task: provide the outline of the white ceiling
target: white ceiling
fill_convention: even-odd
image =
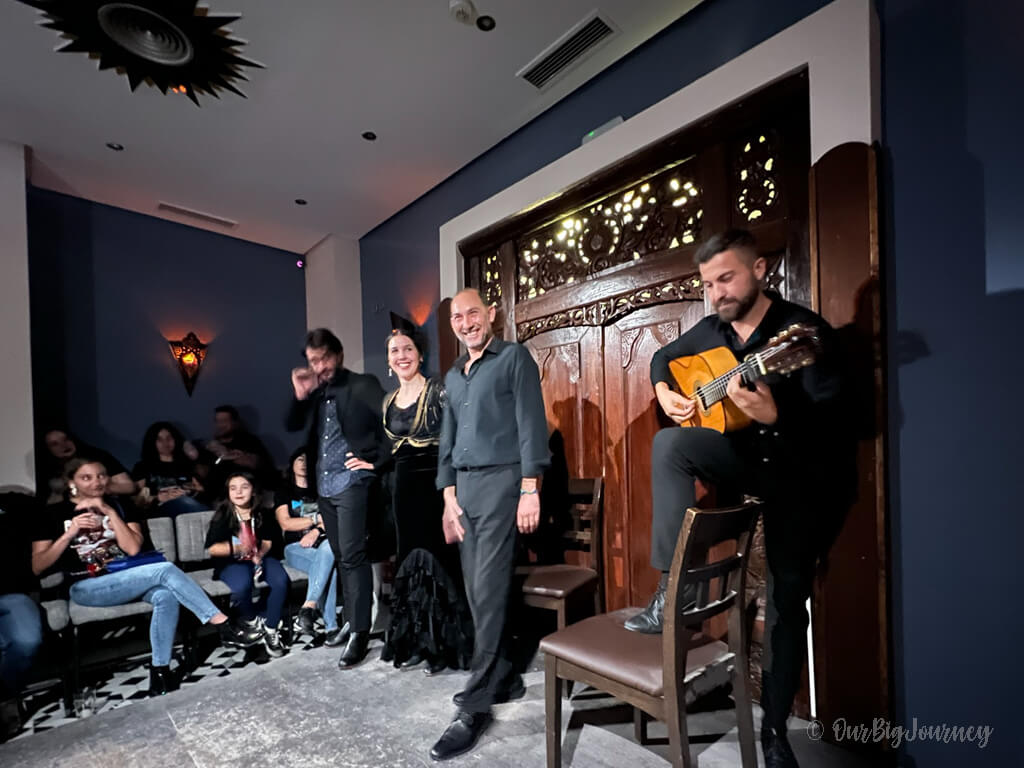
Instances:
[[[204,228],[302,253],[328,234],[360,237],[695,6],[701,0],[475,0],[478,11],[496,18],[497,29],[486,33],[450,20],[447,0],[210,0],[211,13],[240,12],[244,17],[230,27],[233,36],[249,41],[240,53],[267,66],[245,71],[251,82],[240,84],[248,99],[225,92],[219,100],[204,96],[198,109],[184,95],[165,95],[144,85],[132,95],[126,78],[98,68],[85,54],[53,53],[60,42],[55,32],[38,26],[36,10],[13,0],[0,6],[0,138],[32,147],[31,180],[36,185],[152,215],[162,201],[238,221],[232,230],[214,224]],[[621,30],[588,59],[542,93],[514,73],[596,8]],[[367,142],[359,135],[368,130],[378,133],[377,142]],[[111,152],[105,142],[124,144],[124,152]],[[310,201],[304,208],[294,204],[295,197]]]

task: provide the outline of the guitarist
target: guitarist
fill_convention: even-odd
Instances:
[[[767,766],[797,766],[786,736],[786,721],[801,677],[808,619],[804,604],[810,595],[818,557],[826,552],[834,522],[849,504],[851,463],[840,458],[845,455],[840,403],[841,380],[832,355],[832,330],[820,316],[761,288],[767,265],[749,231],[732,229],[707,239],[695,256],[707,299],[715,312],[653,355],[650,375],[660,407],[678,425],[693,417],[696,403],[674,390],[668,361],[725,346],[740,360],[766,345],[771,337],[796,322],[819,328],[823,354],[812,365],[787,376],[770,375],[751,386],[742,384],[738,374],[728,383],[728,398],[754,422],[746,428],[723,434],[707,428],[664,428],[655,435],[652,451],[652,566],[662,572],[659,585],[647,608],[626,622],[627,629],[645,633],[661,633],[668,571],[687,507],[695,506],[695,478],[715,485],[719,493],[736,499],[740,494],[756,495],[768,504],[764,517],[766,555],[769,570],[762,686],[764,715],[761,734]]]

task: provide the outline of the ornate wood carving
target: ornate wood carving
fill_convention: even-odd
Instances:
[[[500,251],[496,251],[482,258],[480,291],[486,305],[501,305],[502,293],[502,279]]]
[[[642,288],[623,294],[520,323],[517,327],[517,338],[523,341],[546,331],[558,328],[584,326],[602,326],[615,321],[638,308],[682,300],[703,300],[703,288],[699,278],[691,275],[684,278]]]
[[[617,265],[637,260],[650,253],[665,251],[694,243],[700,238],[703,213],[700,190],[687,162],[682,160],[667,169],[640,179],[626,187],[560,217],[517,239],[517,300],[522,301],[532,298],[560,285],[569,284]]]
[[[568,372],[568,379],[571,384],[578,383],[580,376],[580,363],[579,346],[565,346],[559,347],[558,352],[559,357],[565,365]]]
[[[747,222],[752,222],[780,210],[781,191],[778,143],[777,134],[772,129],[755,134],[740,142],[734,161],[734,177],[733,184],[736,191],[735,208]]]

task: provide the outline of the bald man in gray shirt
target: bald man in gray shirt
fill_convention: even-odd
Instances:
[[[468,352],[456,361],[445,377],[447,400],[440,441],[437,486],[445,494],[444,531],[448,542],[458,541],[466,589],[474,623],[475,644],[469,684],[454,698],[459,712],[430,752],[434,760],[444,760],[471,750],[492,719],[490,707],[524,695],[523,679],[511,652],[507,619],[514,576],[516,533],[532,533],[537,527],[540,515],[539,480],[550,463],[547,426],[538,368],[528,350],[519,344],[502,341],[493,336],[494,306],[486,307],[477,290],[467,289],[454,296],[451,306],[451,325]]]

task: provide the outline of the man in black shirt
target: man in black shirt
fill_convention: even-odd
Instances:
[[[822,353],[814,364],[788,376],[770,375],[749,388],[736,375],[727,387],[728,397],[753,421],[749,427],[723,434],[707,428],[666,428],[656,434],[652,450],[652,566],[663,572],[658,588],[646,609],[626,622],[627,630],[650,633],[661,632],[667,575],[686,509],[695,505],[695,478],[714,484],[723,495],[753,494],[767,503],[764,521],[768,573],[767,641],[763,656],[762,739],[767,766],[796,766],[796,761],[786,739],[786,722],[800,679],[808,618],[804,605],[811,593],[817,558],[826,550],[836,517],[850,502],[850,464],[845,461],[841,401],[841,382],[833,350],[833,331],[819,315],[760,288],[767,267],[750,232],[733,229],[708,239],[695,254],[706,295],[715,312],[653,355],[650,377],[660,406],[668,417],[679,424],[693,416],[696,403],[675,390],[668,361],[724,346],[739,360],[765,346],[771,337],[797,322],[815,327],[822,344]]]
[[[378,480],[373,468],[378,468],[390,459],[390,446],[383,428],[382,405],[385,393],[376,377],[343,368],[343,348],[340,340],[328,329],[315,329],[306,336],[305,353],[309,367],[295,368],[291,374],[295,396],[287,423],[288,431],[299,431],[307,422],[309,429],[306,452],[308,477],[315,480],[321,514],[330,545],[335,555],[342,589],[344,613],[351,633],[339,662],[341,668],[353,667],[366,657],[371,626],[373,583],[371,566],[367,553],[367,532],[368,514],[381,512],[373,509]]]
[[[277,473],[272,459],[263,442],[246,428],[236,408],[231,405],[220,405],[214,410],[214,437],[205,446],[206,455],[204,463],[209,467],[206,488],[215,498],[222,498],[226,495],[224,483],[231,474],[237,471],[249,472],[253,474],[263,490],[276,490]]]
[[[520,659],[513,660],[507,619],[513,590],[516,532],[528,534],[536,529],[540,518],[539,479],[550,462],[546,418],[537,366],[526,347],[493,337],[494,306],[486,308],[477,290],[468,289],[456,294],[451,303],[451,327],[469,352],[457,359],[445,378],[447,397],[440,440],[437,488],[443,491],[445,504],[443,526],[447,542],[459,541],[464,578],[475,629],[475,643],[469,683],[454,699],[460,711],[430,752],[433,759],[444,760],[470,750],[491,720],[491,706],[524,695]]]

